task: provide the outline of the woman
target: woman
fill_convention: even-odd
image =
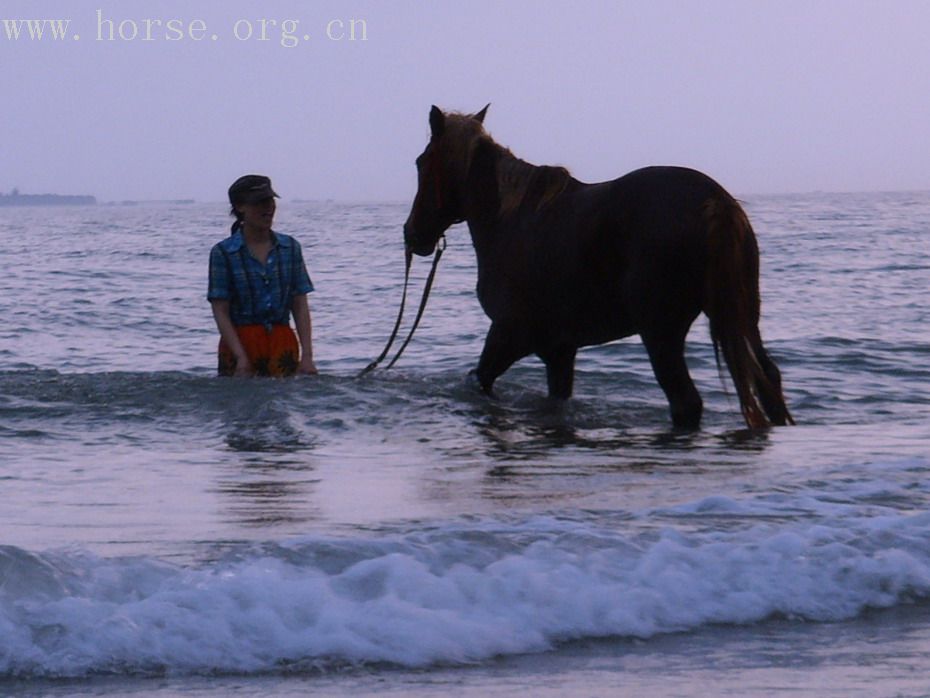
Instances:
[[[229,188],[231,215],[235,216],[231,236],[216,244],[211,250],[208,297],[220,335],[218,369],[220,375],[251,376],[281,376],[318,373],[313,358],[310,315],[307,294],[314,289],[305,266],[300,245],[293,237],[272,231],[276,195],[267,176],[246,175],[236,180]],[[297,331],[296,336],[288,321],[293,313]]]

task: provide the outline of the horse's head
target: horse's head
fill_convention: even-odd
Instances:
[[[430,255],[441,236],[449,227],[465,219],[463,188],[468,166],[470,148],[475,139],[484,132],[482,124],[488,107],[473,115],[446,114],[433,105],[429,117],[431,135],[430,140],[422,154],[416,160],[418,175],[418,189],[409,215],[404,227],[404,239],[407,250],[419,255]]]

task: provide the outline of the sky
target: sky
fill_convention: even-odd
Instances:
[[[9,38],[9,22],[0,22],[0,192],[92,194],[102,201],[190,198],[222,202],[231,181],[251,171],[269,175],[283,199],[333,199],[341,201],[408,201],[416,189],[414,159],[427,143],[429,106],[472,113],[491,103],[485,125],[496,140],[530,163],[566,165],[582,181],[603,181],[648,164],[678,164],[704,170],[735,194],[930,189],[930,2],[919,0],[641,0],[377,1],[123,2],[104,0],[57,2],[0,0],[0,20],[70,19],[65,39]]]

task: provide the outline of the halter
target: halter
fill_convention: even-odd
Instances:
[[[441,212],[443,205],[441,168],[439,161],[439,150],[438,146],[431,155],[429,162],[429,166],[433,174],[433,179],[436,208],[437,212]]]
[[[433,180],[435,204],[437,214],[442,214],[445,204],[442,186],[443,182],[439,148],[435,147],[431,154],[427,166],[431,171]],[[464,217],[453,217],[450,225],[458,224],[464,221]]]

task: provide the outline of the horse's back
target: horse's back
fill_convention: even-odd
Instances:
[[[652,166],[635,170],[615,180],[592,186],[591,212],[596,212],[598,245],[617,261],[616,269],[621,271],[622,305],[627,316],[637,331],[641,331],[648,318],[653,320],[666,314],[679,316],[681,322],[689,321],[699,313],[702,305],[708,252],[707,210],[709,202],[735,202],[719,183],[697,170],[674,166]]]
[[[647,216],[660,222],[677,221],[688,219],[711,199],[733,200],[728,192],[715,180],[698,170],[676,166],[651,166],[635,170],[606,184],[613,204],[612,208],[620,208],[629,215]]]
[[[547,308],[547,312],[536,319],[546,327],[562,327],[581,345],[596,344],[641,332],[652,319],[663,317],[689,323],[701,310],[707,252],[705,203],[722,197],[732,199],[715,180],[693,169],[670,166],[654,166],[635,170],[615,180],[594,184],[578,183],[541,210],[528,215],[519,225],[506,227],[507,253],[485,260],[479,271],[479,298],[492,319],[530,308]]]
[[[679,186],[708,186],[712,188],[722,189],[721,185],[708,175],[698,170],[688,167],[672,165],[652,165],[633,170],[613,181],[617,183],[621,181],[649,186],[673,184]]]

